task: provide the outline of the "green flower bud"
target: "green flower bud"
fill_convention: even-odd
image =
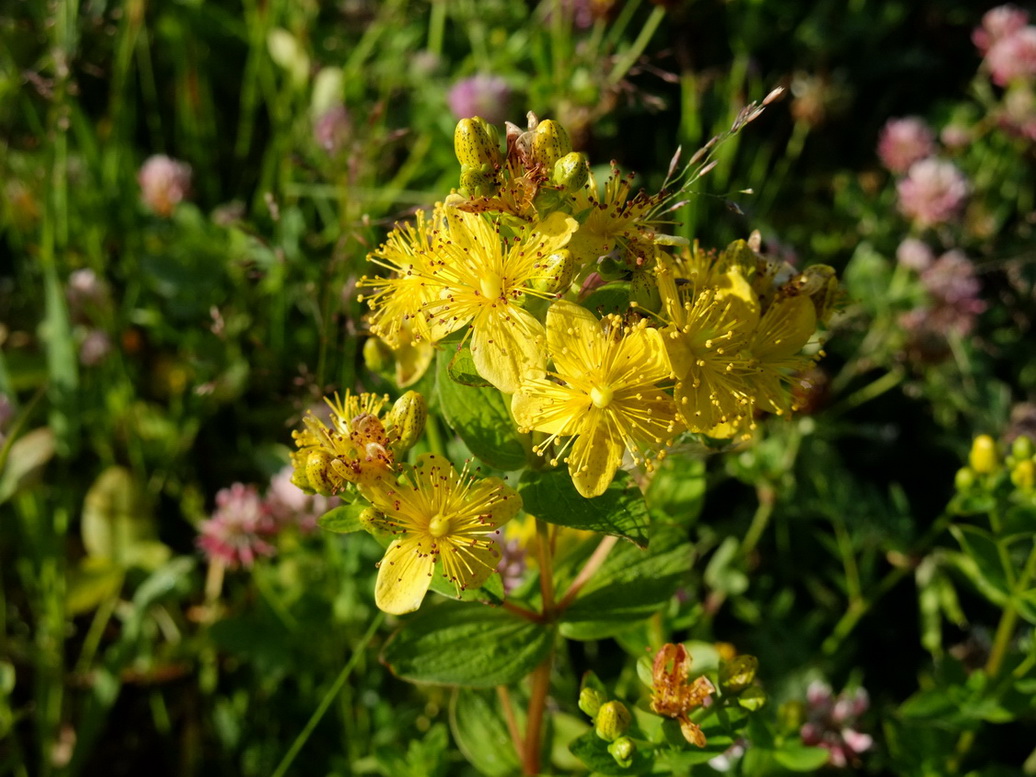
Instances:
[[[384,519],[384,514],[371,505],[360,512],[358,519],[364,530],[370,533],[376,532],[380,521]]]
[[[1033,442],[1029,437],[1022,435],[1015,439],[1012,445],[1012,456],[1017,460],[1031,459],[1036,453]]]
[[[752,686],[744,689],[737,698],[738,705],[750,711],[759,710],[765,703],[767,698],[764,690],[758,686]]]
[[[337,477],[333,467],[334,457],[329,453],[323,450],[312,450],[307,456],[305,462],[305,477],[313,491],[324,496],[333,495],[338,491],[341,479]]]
[[[651,312],[657,312],[661,310],[662,302],[654,272],[650,270],[638,269],[633,274],[630,287],[631,299],[636,302],[638,307]]]
[[[992,474],[997,468],[999,464],[995,440],[988,435],[980,435],[974,439],[969,456],[969,464],[976,473],[983,474]]]
[[[568,288],[572,281],[576,267],[576,262],[569,249],[561,249],[541,260],[538,267],[539,273],[532,281],[531,285],[533,289],[544,293],[553,294]]]
[[[381,338],[372,336],[364,342],[362,353],[366,367],[375,373],[383,376],[392,374],[395,358],[391,348]]]
[[[387,419],[390,426],[390,444],[396,456],[400,457],[415,444],[422,434],[424,429],[427,417],[427,404],[422,394],[411,390],[403,394],[392,406]]]
[[[565,129],[555,121],[546,120],[539,123],[533,132],[531,147],[531,155],[532,161],[542,166],[549,174],[553,174],[557,162],[572,151],[571,142]]]
[[[602,705],[605,703],[606,697],[594,688],[587,686],[581,689],[578,702],[579,709],[592,718],[597,716]]]
[[[501,164],[501,155],[496,128],[479,117],[461,119],[455,127],[454,142],[456,157],[463,168],[480,169],[484,165],[488,165],[491,170]]]
[[[474,168],[464,167],[460,176],[460,182],[459,193],[465,197],[486,197],[494,195],[498,189],[498,182],[494,173],[486,172],[487,168]]]
[[[737,693],[751,685],[755,678],[758,668],[758,660],[755,656],[747,655],[740,655],[722,664],[720,668],[719,677],[720,686],[724,692]]]
[[[610,701],[601,705],[594,722],[597,735],[603,740],[611,742],[624,734],[628,729],[632,721],[632,717],[627,707],[621,701]]]
[[[1036,463],[1030,458],[1019,462],[1011,471],[1011,482],[1019,489],[1025,491],[1030,491],[1036,488]]]
[[[571,152],[558,159],[554,166],[552,178],[552,182],[570,192],[574,192],[583,187],[588,179],[589,171],[588,162],[584,154],[577,152]]]
[[[628,737],[623,736],[610,743],[607,749],[619,766],[625,768],[631,766],[636,749],[635,743]]]
[[[962,492],[970,491],[976,485],[977,479],[975,471],[969,467],[963,467],[958,470],[955,475],[955,487],[957,491]]]

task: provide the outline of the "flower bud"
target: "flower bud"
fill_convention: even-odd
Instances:
[[[374,373],[381,375],[391,374],[394,366],[395,358],[392,350],[385,341],[378,337],[372,336],[365,341],[362,350],[365,366]]]
[[[632,301],[636,302],[638,307],[651,312],[657,312],[661,310],[662,302],[654,272],[650,270],[639,269],[633,273],[630,288],[630,293]]]
[[[332,464],[333,458],[328,452],[321,450],[313,450],[306,456],[305,465],[305,477],[311,489],[317,493],[326,496],[334,495],[338,489],[340,479],[336,477]]]
[[[974,439],[969,456],[969,464],[976,473],[983,474],[993,473],[998,468],[998,460],[995,440],[988,435],[980,435]]]
[[[1029,437],[1022,435],[1015,439],[1012,445],[1012,456],[1017,460],[1031,459],[1036,453],[1033,442]]]
[[[1011,482],[1019,489],[1025,491],[1030,491],[1036,488],[1036,463],[1030,458],[1019,462],[1011,471]]]
[[[468,168],[479,171],[486,164],[491,169],[500,165],[501,157],[496,129],[478,116],[471,118],[461,119],[456,126],[454,136],[455,154],[463,169]]]
[[[761,687],[756,686],[752,686],[744,689],[739,695],[737,699],[738,705],[750,711],[754,711],[762,707],[765,703],[767,698],[765,692]]]
[[[609,745],[607,749],[620,767],[626,768],[631,765],[636,748],[635,744],[629,737],[623,736],[618,738]]]
[[[596,734],[603,740],[611,742],[624,734],[628,729],[632,721],[632,717],[627,707],[621,701],[610,701],[601,705],[597,715],[594,720]]]
[[[538,267],[539,275],[532,280],[531,287],[538,291],[550,294],[554,294],[567,289],[573,279],[576,266],[576,262],[569,249],[560,249],[541,260]]]
[[[578,702],[579,709],[592,718],[596,717],[605,701],[604,695],[594,688],[589,686],[586,686],[581,689]]]
[[[969,467],[962,467],[955,473],[955,487],[957,491],[964,492],[971,490],[976,485],[976,474],[974,470]]]
[[[720,688],[725,692],[737,693],[747,688],[754,681],[758,668],[758,660],[755,656],[747,655],[739,655],[721,665],[719,675]]]
[[[589,173],[588,163],[585,155],[579,152],[571,152],[558,159],[553,168],[552,182],[570,192],[576,191],[584,186],[588,179]]]
[[[460,177],[459,193],[465,197],[487,197],[495,194],[498,188],[498,182],[494,174],[487,171],[488,167],[479,168],[463,167]]]
[[[533,132],[531,144],[531,158],[533,162],[542,166],[548,173],[553,174],[557,162],[572,151],[571,142],[565,129],[555,121],[546,120],[539,123]]]
[[[423,433],[427,417],[427,405],[423,395],[413,390],[405,392],[393,405],[387,419],[390,426],[390,445],[397,458],[401,456],[414,445]]]

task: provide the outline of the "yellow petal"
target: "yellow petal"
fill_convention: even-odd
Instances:
[[[590,405],[590,401],[585,393],[542,379],[526,381],[512,399],[511,411],[518,426],[525,429],[532,429],[551,435],[571,435],[576,433]]]
[[[797,353],[806,344],[816,328],[816,317],[815,308],[810,297],[798,296],[775,301],[762,318],[752,348],[753,355],[763,361],[775,361],[788,358]]]
[[[590,369],[600,364],[600,352],[604,350],[605,343],[600,321],[588,310],[572,302],[561,300],[552,304],[547,314],[547,346],[554,361],[557,372],[565,377],[582,376]]]
[[[380,564],[375,590],[375,599],[377,607],[388,614],[400,615],[415,611],[419,608],[429,588],[436,558],[433,554],[424,552],[421,541],[411,538],[403,538],[392,543],[386,552]]]
[[[479,374],[502,392],[512,394],[517,391],[528,372],[539,373],[544,369],[546,359],[543,326],[527,311],[516,306],[500,302],[496,307],[488,309],[474,321],[471,348],[472,359]]]
[[[598,420],[591,424],[588,418],[587,425],[589,432],[581,435],[574,441],[568,461],[570,474],[577,491],[584,497],[591,498],[602,494],[610,484],[621,461],[623,453],[623,447],[614,437],[606,423]]]

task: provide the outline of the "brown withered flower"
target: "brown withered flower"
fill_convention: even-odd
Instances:
[[[652,671],[652,693],[650,706],[652,711],[659,715],[678,720],[684,739],[700,748],[706,746],[706,739],[700,727],[689,718],[690,712],[704,704],[715,688],[707,677],[701,675],[690,682],[691,659],[684,645],[667,643],[659,650],[654,659]]]

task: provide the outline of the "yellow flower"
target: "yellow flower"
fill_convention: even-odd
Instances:
[[[668,355],[676,378],[675,395],[681,415],[691,431],[718,437],[731,436],[750,421],[753,396],[744,378],[744,351],[748,346],[759,317],[757,299],[738,265],[732,265],[723,273],[710,272],[699,266],[688,282],[678,284],[678,264],[660,261],[657,271],[658,285],[663,307],[661,315],[669,324],[662,330]]]
[[[364,493],[381,515],[373,519],[371,528],[396,535],[379,565],[375,593],[376,605],[384,611],[393,614],[404,614],[418,609],[429,587],[436,567],[460,591],[483,585],[496,568],[500,554],[493,539],[501,526],[516,515],[521,506],[520,496],[499,478],[493,477],[476,480],[464,473],[458,474],[448,461],[434,454],[423,454],[409,471],[406,483],[398,485],[387,480],[378,481]]]
[[[423,313],[424,306],[439,292],[438,286],[430,281],[439,232],[432,227],[442,222],[443,216],[442,206],[437,205],[429,221],[423,210],[417,211],[415,223],[396,227],[388,236],[384,244],[367,256],[368,261],[391,271],[389,278],[363,276],[358,283],[358,287],[375,289],[371,294],[358,296],[361,302],[366,300],[371,308],[370,323],[371,331],[383,339],[394,350],[429,338],[428,326]]]
[[[689,683],[691,658],[682,644],[667,643],[659,650],[654,659],[652,670],[652,690],[650,706],[652,711],[659,715],[677,720],[680,724],[682,734],[689,743],[702,747],[706,746],[706,739],[700,727],[689,718],[689,712],[703,704],[707,697],[715,691],[713,684],[703,675]]]
[[[364,393],[358,396],[346,392],[345,399],[341,401],[336,393],[333,400],[324,398],[331,410],[329,424],[325,424],[310,411],[304,418],[304,429],[292,432],[298,449],[291,455],[294,468],[293,481],[302,488],[324,494],[336,494],[350,484],[367,485],[387,475],[395,466],[391,436],[386,430],[381,413],[388,397]]]
[[[449,232],[436,253],[436,261],[428,279],[440,288],[436,298],[423,307],[434,341],[470,323],[472,359],[479,374],[502,392],[514,393],[528,368],[543,368],[543,325],[522,306],[526,295],[548,298],[554,295],[538,290],[551,271],[550,256],[562,250],[579,224],[569,216],[557,212],[534,225],[523,227],[511,240],[502,236],[497,225],[481,215],[455,210],[448,215]]]
[[[547,316],[547,347],[556,371],[527,378],[512,400],[512,411],[519,428],[544,432],[550,436],[536,448],[540,454],[559,437],[573,437],[567,463],[577,491],[587,498],[602,494],[611,481],[627,450],[637,462],[661,451],[679,430],[674,400],[657,385],[672,376],[660,332],[646,327],[646,321],[626,327],[613,315],[599,321],[586,309],[565,300],[552,304]]]
[[[817,320],[814,302],[807,296],[777,298],[766,310],[750,342],[744,367],[745,378],[756,403],[764,410],[779,414],[795,409],[790,385],[796,375],[809,367],[814,359],[800,352],[815,332]]]
[[[582,262],[593,262],[620,245],[635,256],[645,256],[651,253],[654,240],[654,229],[648,222],[651,213],[658,203],[658,198],[649,196],[641,191],[631,198],[632,176],[623,176],[614,168],[605,186],[603,197],[598,195],[596,183],[592,175],[587,186],[580,190],[576,203],[576,209],[586,209],[586,217],[572,241],[571,250]]]

